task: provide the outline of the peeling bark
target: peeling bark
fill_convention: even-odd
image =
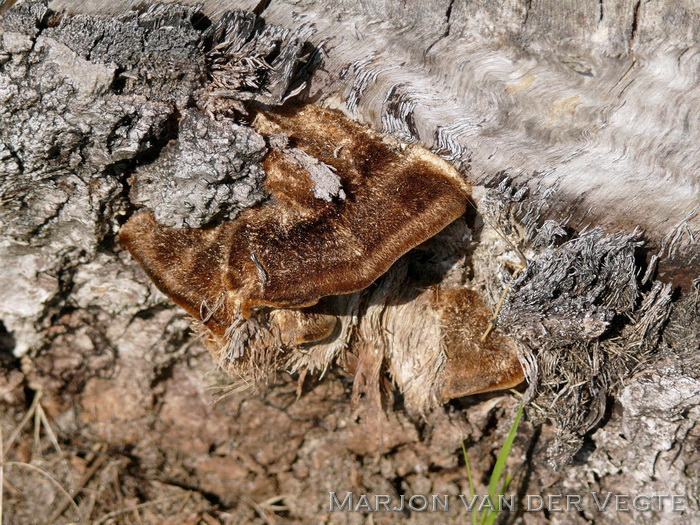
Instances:
[[[360,515],[326,515],[327,490],[388,494],[466,493],[466,480],[458,463],[460,439],[467,439],[475,468],[487,472],[514,409],[514,399],[501,393],[457,400],[420,417],[390,410],[383,419],[358,424],[349,409],[350,378],[331,366],[330,379],[306,388],[298,404],[290,403],[298,386],[282,377],[260,394],[240,393],[229,383],[228,404],[209,406],[206,391],[212,366],[188,332],[187,323],[114,240],[121,224],[140,206],[151,208],[162,225],[200,227],[226,220],[265,199],[260,162],[269,147],[287,148],[286,140],[267,142],[246,123],[250,106],[322,100],[401,142],[418,142],[452,162],[475,187],[476,211],[421,252],[404,259],[374,290],[333,299],[344,315],[335,339],[291,360],[293,369],[325,372],[335,356],[361,375],[354,397],[390,390],[370,346],[358,356],[342,354],[356,332],[367,345],[378,333],[396,355],[435,328],[423,321],[427,300],[410,270],[413,264],[447,287],[468,284],[494,309],[504,297],[495,325],[516,342],[530,383],[525,397],[533,401],[509,461],[519,493],[670,493],[687,495],[686,514],[655,512],[641,516],[660,522],[688,522],[700,516],[697,491],[700,400],[698,225],[700,16],[688,2],[581,2],[565,8],[557,2],[465,3],[248,2],[210,1],[201,8],[171,4],[129,9],[129,2],[21,1],[0,18],[0,286],[5,294],[0,306],[0,402],[8,409],[0,422],[7,437],[29,405],[29,393],[41,391],[52,423],[78,465],[83,445],[100,443],[121,462],[122,492],[140,502],[187,489],[196,494],[178,517],[230,509],[233,522],[261,520],[258,503],[286,493],[289,518],[304,522],[318,517],[350,523]],[[431,388],[444,361],[416,357],[416,366],[431,365],[419,382],[397,369],[390,371],[411,406],[416,390]],[[512,522],[602,523],[611,517],[590,506],[577,514],[514,514]],[[58,506],[51,488],[26,477],[11,481],[39,501]],[[44,511],[28,508],[11,493],[11,517],[32,521]],[[338,194],[331,176],[324,174],[321,195]],[[640,514],[614,514],[616,522],[638,522]],[[405,522],[428,523],[431,517],[414,512]],[[70,484],[70,472],[55,472],[57,479]],[[152,521],[178,514],[171,508]],[[100,499],[98,510],[114,510]]]

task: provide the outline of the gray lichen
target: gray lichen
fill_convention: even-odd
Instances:
[[[180,123],[178,139],[165,148],[156,161],[139,169],[132,181],[131,202],[152,209],[159,223],[168,226],[198,228],[214,220],[226,220],[235,218],[241,210],[256,204],[267,196],[262,187],[264,172],[259,163],[267,151],[263,137],[250,128],[227,122],[215,122],[197,110],[186,110]]]
[[[156,100],[184,107],[190,102],[194,91],[202,86],[206,72],[204,55],[199,48],[203,33],[194,26],[201,16],[198,7],[190,6],[155,4],[142,11],[131,10],[117,17],[106,16],[78,15],[63,18],[57,27],[48,28],[43,32],[46,36],[64,44],[80,57],[95,63],[108,65],[114,69],[114,79],[113,90],[123,95],[140,95],[149,100]]]
[[[65,45],[43,34],[48,13],[43,3],[28,4],[2,21],[0,28],[0,195],[1,202],[0,267],[8,269],[0,277],[5,296],[0,306],[0,316],[15,336],[17,355],[42,342],[43,331],[58,306],[56,298],[70,289],[72,268],[92,259],[105,239],[114,234],[126,203],[123,197],[123,180],[126,169],[161,140],[172,109],[160,102],[118,95],[113,90],[114,66],[86,61]]]
[[[523,195],[505,182],[490,190],[480,204],[487,221],[499,227],[512,246],[527,246],[527,266],[507,284],[507,293],[498,317],[498,326],[518,342],[530,385],[527,397],[534,403],[529,415],[536,421],[554,420],[558,435],[549,443],[549,460],[556,467],[568,462],[581,447],[583,437],[604,418],[612,394],[618,391],[633,372],[645,368],[666,353],[682,352],[690,342],[687,337],[678,345],[659,344],[672,308],[672,285],[655,281],[645,286],[643,268],[638,261],[639,251],[644,244],[641,232],[607,234],[601,229],[593,229],[566,240],[567,231],[555,221],[548,221],[536,228],[536,214],[528,217],[529,227],[518,226],[518,218],[529,213],[520,206]]]
[[[340,178],[330,166],[301,150],[297,148],[290,148],[284,152],[292,162],[306,170],[310,174],[313,184],[313,193],[316,198],[330,202],[334,198],[345,199],[346,195],[343,189]]]

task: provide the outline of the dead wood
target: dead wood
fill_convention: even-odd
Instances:
[[[218,506],[235,510],[233,521],[259,518],[259,503],[282,493],[323,492],[314,502],[288,501],[290,516],[303,521],[324,513],[325,490],[340,490],[352,471],[359,491],[422,493],[452,490],[444,479],[457,473],[458,441],[467,436],[485,469],[508,420],[489,398],[466,399],[429,411],[444,401],[435,388],[449,355],[412,352],[421,341],[442,339],[436,328],[455,318],[426,287],[476,290],[493,311],[505,296],[495,321],[499,337],[510,337],[524,365],[531,404],[514,460],[522,494],[544,491],[682,492],[689,497],[685,521],[697,515],[698,392],[700,388],[698,269],[698,47],[700,16],[689,3],[588,2],[570,6],[516,2],[500,8],[487,2],[375,3],[206,2],[202,8],[172,4],[131,7],[124,2],[19,1],[0,21],[0,267],[3,364],[0,399],[8,408],[5,436],[33,390],[52,400],[47,411],[77,458],[82,442],[102,442],[133,466],[121,471],[129,509],[191,487],[204,494],[179,511],[203,515]],[[297,386],[277,377],[271,390],[233,395],[232,408],[210,408],[203,393],[212,364],[201,358],[184,320],[115,241],[119,228],[140,207],[151,208],[162,225],[200,227],[235,218],[245,209],[267,200],[260,163],[269,148],[294,146],[265,139],[249,125],[255,111],[291,102],[324,102],[402,143],[420,143],[454,164],[474,187],[475,210],[397,265],[371,290],[327,300],[342,319],[332,338],[288,359],[289,368],[323,374],[338,360],[361,374],[353,396],[375,401],[388,386],[379,376],[387,370],[402,392],[405,406],[423,410],[424,418],[388,411],[380,440],[370,441],[347,408],[337,409],[334,399],[349,400],[344,372],[306,393],[296,409],[290,401]],[[355,338],[383,341],[380,362],[372,344],[352,355],[344,352]],[[111,474],[104,470],[89,480],[101,495]],[[382,473],[360,456],[385,454]],[[424,370],[417,380],[395,364],[407,362]],[[289,440],[277,451],[275,428]],[[102,515],[121,512],[100,502]],[[581,520],[601,518],[591,507]],[[270,428],[260,429],[260,413],[269,419]],[[327,433],[310,422],[322,418]],[[36,500],[65,505],[47,495]],[[234,429],[232,413],[246,431]],[[152,428],[164,438],[142,435]],[[243,445],[227,449],[233,436]],[[31,487],[30,476],[15,481]]]

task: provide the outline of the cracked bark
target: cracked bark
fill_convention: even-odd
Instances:
[[[522,493],[683,493],[689,497],[687,514],[652,513],[657,522],[687,522],[698,516],[700,361],[698,357],[697,239],[698,141],[698,15],[686,3],[582,2],[566,11],[558,2],[495,4],[487,2],[399,3],[312,2],[297,6],[281,1],[205,2],[204,9],[162,5],[132,13],[122,1],[81,3],[59,0],[47,7],[40,2],[19,2],[0,22],[0,110],[1,264],[3,369],[1,399],[8,406],[5,436],[26,404],[21,389],[41,389],[54,404],[53,416],[62,437],[108,443],[112,450],[134,445],[140,477],[196,489],[246,518],[245,490],[262,502],[275,494],[344,489],[348,471],[359,471],[356,492],[451,493],[460,438],[468,438],[477,468],[488,470],[493,452],[507,427],[512,399],[494,395],[456,402],[418,422],[402,414],[389,417],[381,467],[367,465],[353,454],[375,454],[347,412],[319,408],[328,432],[307,424],[289,425],[290,442],[275,460],[255,432],[236,451],[221,452],[232,430],[229,412],[200,403],[211,364],[195,350],[186,323],[115,243],[117,229],[139,204],[153,208],[164,224],[198,226],[230,217],[265,198],[258,163],[267,146],[251,128],[210,122],[203,98],[207,28],[232,8],[256,12],[269,24],[267,38],[289,43],[291,54],[323,57],[300,97],[329,99],[363,122],[407,142],[417,141],[449,158],[481,191],[479,214],[535,249],[533,263],[514,288],[499,321],[538,352],[540,364],[554,362],[575,346],[597,359],[585,340],[597,343],[611,321],[615,334],[641,356],[641,367],[604,356],[625,375],[608,400],[610,381],[584,393],[559,389],[567,402],[551,421],[535,429],[536,411],[524,425],[511,460]],[[597,286],[569,280],[588,261],[609,261],[618,256],[633,266]],[[256,409],[274,419],[294,417],[294,407],[286,404],[281,417],[269,406],[294,389],[282,382],[250,410],[237,398],[234,412],[254,429]],[[601,237],[609,243],[598,258],[585,259],[598,245],[580,232],[599,226],[609,235],[642,227],[646,248],[633,248],[637,238]],[[292,518],[306,522],[324,513],[326,498],[289,500]],[[610,517],[590,506],[579,515],[549,515],[549,523],[602,522]],[[278,104],[291,86],[282,67],[278,89],[251,95]],[[558,451],[567,459],[574,451],[574,463],[553,474],[548,463]],[[139,439],[147,428],[158,428],[166,438],[154,448]],[[541,302],[563,260],[571,272],[559,275],[545,314]],[[652,254],[658,258],[657,284],[640,279]],[[477,273],[490,274],[488,253],[476,252]],[[564,409],[584,399],[591,411],[570,415]],[[503,285],[491,278],[490,302],[496,303]],[[337,455],[331,460],[315,449],[314,438]],[[528,523],[546,521],[544,514],[513,517]],[[573,419],[596,412],[594,425]],[[579,434],[561,434],[561,428],[586,428]],[[232,23],[242,28],[248,19],[237,14]],[[545,341],[534,329],[542,326],[551,334]],[[295,464],[293,475],[285,475],[284,461]],[[250,46],[264,55],[265,39]],[[308,407],[299,419],[318,417]],[[615,515],[619,523],[638,515]],[[415,513],[407,521],[428,520]]]

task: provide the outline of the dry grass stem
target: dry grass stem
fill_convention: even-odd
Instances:
[[[4,449],[5,453],[7,453],[19,435],[22,430],[34,414],[41,398],[41,391],[37,391],[36,394],[28,411],[22,419],[19,424],[12,433],[9,438],[7,444],[4,445]],[[2,457],[4,458],[4,454]]]
[[[55,434],[52,429],[49,423],[44,410],[41,404],[38,404],[36,408],[36,415],[37,413],[40,420],[43,425],[47,435],[51,443],[61,458],[61,459],[65,459]]]
[[[74,508],[79,518],[79,522],[86,522],[79,507],[72,497],[55,478],[43,470],[31,464],[19,462],[4,462],[2,465],[6,467],[13,466],[26,469],[37,473],[48,479],[53,485],[57,487],[62,494],[66,497],[69,502]]]
[[[107,454],[101,454],[92,464],[88,470],[85,473],[73,491],[77,495],[83,488],[101,466],[109,457]],[[56,509],[49,520],[50,524],[58,520],[70,503],[66,501]]]
[[[104,523],[108,520],[121,514],[139,510],[140,509],[146,508],[163,503],[176,499],[182,498],[182,494],[177,495],[163,498],[128,507],[123,508],[106,514],[93,522],[93,525],[98,525]]]

